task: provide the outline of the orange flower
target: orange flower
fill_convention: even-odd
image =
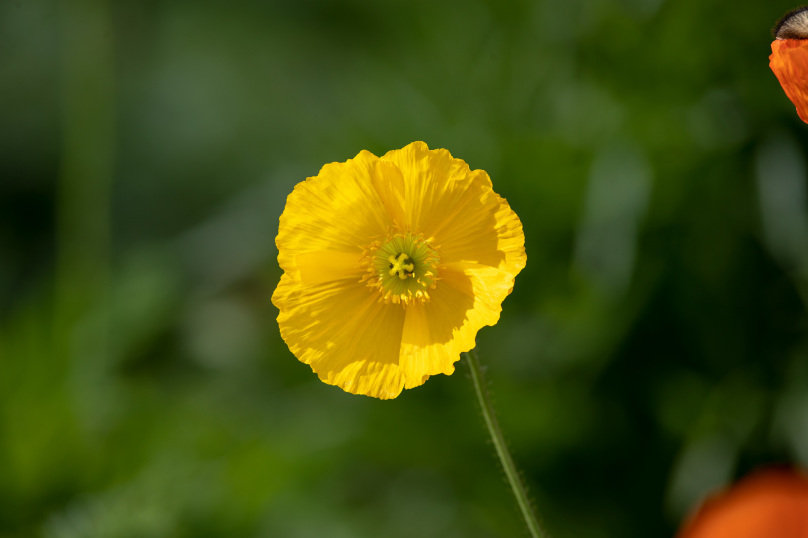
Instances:
[[[808,40],[802,39],[777,39],[771,43],[772,51],[770,58],[770,67],[778,79],[786,94],[795,106],[798,114],[803,121],[808,123]]]
[[[698,511],[681,529],[678,538],[808,538],[808,476],[798,471],[769,469],[754,473],[742,480],[732,488],[705,502]]]
[[[770,67],[778,79],[787,96],[795,106],[800,117],[804,122],[808,123],[808,7],[804,7],[792,11],[783,16],[774,27],[773,32],[776,40],[771,44]]]

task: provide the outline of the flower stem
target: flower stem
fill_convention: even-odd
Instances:
[[[503,468],[530,533],[533,538],[547,538],[540,528],[527,495],[527,492],[519,476],[511,455],[506,445],[502,432],[495,414],[485,378],[475,348],[464,354],[471,372],[473,382],[486,425]]]

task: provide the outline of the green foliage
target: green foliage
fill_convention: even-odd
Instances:
[[[470,2],[140,2],[12,0],[0,4],[0,414],[0,538],[287,536],[291,537],[489,537],[519,535],[523,527],[484,432],[464,366],[388,403],[350,395],[321,383],[281,342],[269,296],[280,275],[273,240],[287,193],[326,162],[346,160],[365,148],[379,154],[421,139],[485,170],[524,222],[528,260],[497,326],[481,330],[478,346],[511,447],[547,529],[553,537],[668,536],[703,495],[757,466],[773,463],[808,465],[808,201],[805,163],[808,133],[767,66],[771,25],[792,3],[645,0]]]

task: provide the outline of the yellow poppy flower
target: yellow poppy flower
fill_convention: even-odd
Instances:
[[[317,175],[298,184],[287,200],[276,240],[279,264],[284,272],[271,300],[280,311],[278,319],[282,338],[299,360],[310,365],[322,380],[350,392],[385,399],[397,397],[403,389],[422,385],[431,375],[452,373],[461,353],[473,349],[478,329],[498,322],[502,302],[512,290],[515,277],[525,265],[524,236],[521,222],[505,200],[495,193],[486,171],[474,170],[444,149],[430,150],[424,142],[413,142],[402,149],[390,151],[380,158],[365,150],[347,162],[326,164]]]

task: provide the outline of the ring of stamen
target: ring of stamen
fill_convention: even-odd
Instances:
[[[439,258],[437,247],[433,247],[422,235],[409,232],[389,232],[384,238],[373,242],[364,249],[361,261],[365,271],[362,279],[370,289],[379,292],[379,302],[400,304],[405,307],[414,301],[429,302],[429,290],[435,288],[438,278],[438,268]]]

